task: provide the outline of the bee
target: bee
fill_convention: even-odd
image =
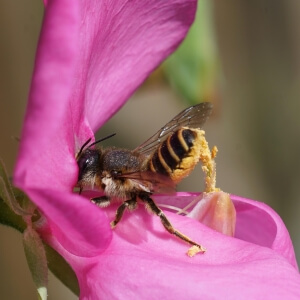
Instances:
[[[84,143],[76,157],[79,170],[77,185],[82,193],[83,188],[90,188],[102,191],[104,196],[95,197],[90,200],[100,207],[105,207],[115,200],[121,202],[116,212],[115,219],[110,223],[113,229],[120,221],[126,209],[132,211],[137,207],[138,201],[143,202],[148,210],[158,216],[162,224],[167,231],[182,240],[204,251],[201,246],[179,231],[175,229],[164,213],[157,205],[151,197],[153,193],[174,191],[177,184],[185,177],[189,175],[199,161],[200,157],[200,142],[201,128],[211,114],[213,104],[205,102],[187,108],[177,115],[149,139],[133,150],[122,149],[113,147],[109,148],[93,148],[94,145],[115,135],[115,133],[90,144],[91,139]]]

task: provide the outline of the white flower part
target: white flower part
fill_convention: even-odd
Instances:
[[[40,299],[45,300],[47,299],[47,288],[45,287],[39,287],[37,290],[40,297]]]

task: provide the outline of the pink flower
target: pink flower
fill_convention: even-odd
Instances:
[[[191,259],[185,255],[186,245],[170,236],[162,227],[158,219],[150,215],[141,206],[134,214],[126,214],[120,225],[112,232],[109,223],[115,211],[115,206],[102,210],[72,191],[77,179],[78,171],[75,154],[83,143],[108,119],[116,112],[153,69],[176,48],[185,35],[194,18],[196,4],[194,0],[101,1],[49,0],[46,6],[44,20],[37,52],[29,100],[14,177],[14,184],[22,189],[39,208],[47,220],[39,229],[42,238],[61,254],[71,265],[78,277],[81,299],[120,299],[137,298],[144,299],[167,298],[221,298],[277,299],[282,298],[295,299],[300,297],[300,281],[292,245],[287,231],[279,217],[268,207],[259,202],[233,197],[237,212],[236,238],[228,237],[206,227],[194,219],[167,213],[171,221],[186,234],[205,245],[207,252]],[[179,200],[183,205],[197,196],[180,192],[176,197],[164,196],[157,197],[157,201],[171,204]],[[198,203],[190,214],[198,215]]]

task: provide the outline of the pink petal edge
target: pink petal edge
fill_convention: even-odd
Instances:
[[[58,190],[70,190],[77,177],[77,167],[74,157],[75,153],[74,132],[72,121],[79,118],[83,120],[83,116],[72,116],[70,110],[70,98],[72,94],[73,79],[75,70],[75,59],[78,55],[79,15],[79,7],[73,4],[78,1],[68,0],[51,0],[48,5],[45,13],[38,46],[34,71],[29,97],[28,105],[21,138],[19,152],[14,172],[14,184],[26,192],[26,188],[50,188],[54,187]],[[92,132],[87,129],[82,129],[85,133]],[[86,124],[82,121],[82,128]]]
[[[42,219],[42,223],[37,223],[36,225],[39,232],[44,239],[54,238],[70,253],[77,256],[92,257],[100,254],[107,248],[112,238],[112,231],[107,217],[104,211],[95,209],[95,206],[89,201],[87,201],[80,196],[72,193],[60,192],[53,190],[46,191],[31,189],[27,191],[30,198],[35,199],[35,202],[47,219]]]
[[[242,240],[261,246],[270,248],[284,257],[298,270],[298,267],[291,239],[289,234],[283,222],[276,212],[272,208],[261,202],[233,195],[230,195],[236,209],[236,226],[235,237]],[[201,200],[203,196],[198,193],[178,192],[175,197],[164,195],[155,196],[157,203],[173,205],[180,208],[183,208],[197,198]],[[193,209],[198,209],[196,205],[194,205]],[[188,216],[193,216],[192,211]]]
[[[261,202],[248,199],[235,195],[231,195],[231,198],[234,202],[237,212],[237,220],[235,237],[266,247],[270,248],[284,257],[298,270],[298,266],[293,247],[288,230],[279,216],[272,208]]]
[[[173,298],[175,297],[197,299],[205,297],[216,299],[222,297],[229,299],[245,298],[258,299],[256,297],[278,299],[284,297],[290,299],[297,299],[300,295],[300,280],[299,273],[285,255],[273,249],[236,238],[231,238],[219,233],[204,226],[196,220],[166,212],[167,216],[176,227],[195,240],[200,241],[206,246],[207,252],[190,258],[185,255],[188,246],[173,237],[165,231],[156,216],[149,215],[142,205],[134,212],[125,214],[124,218],[114,231],[112,240],[107,249],[97,257],[91,258],[77,257],[69,253],[54,239],[50,240],[55,248],[64,256],[74,269],[79,279],[81,290],[80,299],[95,299],[108,297],[114,299],[127,299],[134,296],[144,299],[150,299],[162,297]],[[280,227],[284,225],[278,220],[276,214],[268,207],[254,201],[233,196],[235,205],[238,202],[237,215],[241,204],[245,204],[242,211],[244,214],[245,208],[254,212],[258,209],[267,211],[259,216],[266,218],[266,214],[276,218],[274,222]],[[109,219],[113,218],[116,207],[110,207],[105,210]],[[178,197],[191,197],[189,193],[183,193]],[[248,223],[247,229],[251,229]]]

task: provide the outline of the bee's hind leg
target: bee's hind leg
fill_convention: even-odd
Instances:
[[[103,196],[99,197],[91,198],[90,201],[100,207],[105,207],[109,206],[111,202],[110,203],[110,198],[106,196]]]
[[[204,248],[199,244],[195,242],[185,235],[180,232],[176,229],[173,226],[161,209],[158,207],[151,197],[149,193],[144,193],[144,192],[139,194],[139,198],[144,202],[149,210],[160,218],[161,222],[167,231],[172,234],[193,246],[197,246],[200,250],[200,251],[204,251]]]
[[[125,201],[119,206],[116,212],[116,215],[114,221],[111,222],[111,227],[114,228],[120,221],[124,213],[125,209],[132,210],[136,209],[137,205],[137,203],[136,196],[133,196],[133,198]]]

